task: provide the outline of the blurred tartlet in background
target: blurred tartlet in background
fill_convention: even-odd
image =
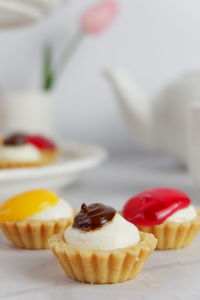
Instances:
[[[45,137],[40,135],[34,135],[22,133],[16,133],[6,137],[1,137],[0,146],[0,168],[9,168],[24,167],[28,167],[39,166],[53,163],[58,156],[58,148],[56,144],[52,141]]]

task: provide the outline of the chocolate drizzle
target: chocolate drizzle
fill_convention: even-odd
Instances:
[[[4,139],[4,145],[10,146],[14,146],[26,144],[27,142],[26,136],[25,134],[17,133],[15,134],[13,134],[9,136]]]
[[[76,215],[74,219],[73,228],[76,228],[84,231],[88,231],[97,229],[103,226],[112,220],[116,213],[116,211],[114,208],[104,205],[100,203],[95,203],[88,206],[84,203],[81,205],[81,209],[80,212]]]

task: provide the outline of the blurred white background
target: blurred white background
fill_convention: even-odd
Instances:
[[[59,132],[62,137],[84,141],[101,143],[114,153],[127,153],[133,151],[134,143],[122,118],[118,109],[115,97],[103,74],[103,70],[108,67],[117,66],[126,68],[140,84],[146,89],[147,93],[155,93],[163,86],[184,72],[200,69],[200,41],[199,36],[200,20],[199,16],[200,4],[199,0],[170,0],[166,1],[154,0],[150,1],[140,0],[118,0],[120,8],[118,17],[110,28],[101,35],[87,38],[78,50],[65,71],[55,91],[57,99],[57,111]],[[12,29],[0,31],[0,88],[9,90],[35,88],[39,88],[40,63],[43,43],[51,41],[58,54],[76,28],[78,19],[81,12],[96,0],[70,0],[65,7],[54,15],[39,23],[25,28]]]

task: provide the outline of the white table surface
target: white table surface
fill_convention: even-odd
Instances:
[[[143,299],[153,300],[157,299],[170,300],[176,299],[187,300],[200,299],[200,238],[197,238],[193,244],[188,248],[174,251],[157,251],[152,254],[144,268],[137,278],[131,281],[119,284],[111,285],[92,285],[79,283],[72,280],[67,277],[54,258],[52,253],[48,250],[37,251],[16,249],[0,234],[0,299],[21,300],[44,300],[85,299],[89,300],[116,299],[134,299],[138,300]],[[200,193],[198,187],[194,187],[193,182],[183,168],[176,168],[173,161],[167,158],[156,157],[155,155],[144,156],[142,159],[134,158],[128,158],[124,160],[114,160],[87,174],[80,182],[64,191],[59,191],[74,207],[78,207],[82,202],[101,202],[108,203],[119,209],[127,199],[135,193],[145,188],[161,185],[169,186],[183,189],[191,195],[197,204]]]

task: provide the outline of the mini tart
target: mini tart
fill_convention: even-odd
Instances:
[[[96,250],[85,248],[75,245],[71,245],[65,242],[63,234],[53,236],[49,241],[49,247],[57,258],[60,264],[68,276],[73,279],[81,282],[102,284],[109,283],[117,283],[126,281],[134,278],[141,270],[149,255],[152,253],[156,246],[157,241],[155,237],[151,234],[140,232],[141,241],[137,245],[130,247],[107,251],[105,250]]]
[[[188,209],[191,205],[191,200],[187,194],[179,190],[162,187],[157,187],[141,192],[128,200],[123,207],[122,214],[125,219],[137,226],[140,231],[153,234],[158,240],[157,249],[163,250],[183,248],[191,244],[200,229],[200,212],[193,207],[193,212],[187,213],[182,211],[181,219],[176,216],[170,222],[166,220],[183,209]],[[181,222],[180,220],[186,220]]]
[[[161,250],[166,250],[183,248],[188,246],[191,244],[198,233],[200,229],[200,213],[198,210],[198,214],[197,217],[193,220],[187,222],[181,223],[170,222],[168,223],[163,223],[159,225],[151,226],[137,226],[138,229],[143,232],[147,233],[151,233],[158,239],[158,243],[157,244],[156,249]]]
[[[0,169],[12,168],[16,168],[35,167],[46,165],[53,163],[58,157],[59,156],[59,152],[57,147],[55,143],[42,136],[38,136],[23,134],[17,133],[19,134],[15,134],[11,135],[4,139],[0,137],[0,146],[10,145],[11,146],[25,145],[27,144],[31,145],[36,148],[39,152],[40,156],[37,161],[32,162],[24,160],[23,162],[21,161],[11,161],[3,159],[0,158]]]
[[[60,208],[57,206],[57,211],[55,205],[59,205],[60,198],[51,190],[39,189],[27,191],[12,197],[4,201],[0,207],[0,227],[7,238],[17,247],[29,249],[44,249],[48,248],[48,239],[55,234],[62,233],[66,228],[72,224],[73,220],[73,211],[67,212],[68,204],[63,206],[64,200],[61,204]],[[51,210],[47,212],[47,219],[45,216],[45,211],[51,208]],[[60,210],[63,213],[59,213]],[[55,217],[54,214],[54,209],[55,211]]]
[[[61,233],[69,226],[72,224],[73,218],[67,218],[69,219],[46,220],[32,220],[26,219],[18,221],[7,221],[0,224],[2,230],[6,237],[16,246],[20,248],[31,249],[48,249],[48,241],[53,235]]]

